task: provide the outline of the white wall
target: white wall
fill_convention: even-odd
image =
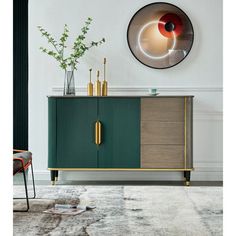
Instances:
[[[103,46],[91,50],[81,59],[76,75],[77,94],[84,94],[88,78],[88,70],[91,66],[94,70],[102,69],[103,56],[108,58],[108,78],[111,94],[145,94],[148,87],[156,87],[160,89],[161,94],[186,94],[195,95],[194,106],[194,162],[195,170],[192,175],[194,180],[222,180],[222,110],[222,90],[222,0],[176,0],[166,1],[176,5],[183,9],[191,19],[195,33],[195,39],[193,47],[187,58],[175,67],[163,70],[157,70],[146,67],[137,61],[132,55],[127,45],[126,34],[128,23],[136,11],[145,5],[153,2],[146,0],[135,0],[131,1],[121,0],[29,0],[29,146],[33,154],[36,179],[49,179],[49,172],[47,168],[47,95],[62,94],[64,74],[55,61],[39,51],[39,46],[47,46],[46,40],[40,36],[37,26],[41,25],[54,35],[59,37],[63,29],[64,24],[67,23],[71,32],[71,42],[79,32],[85,19],[90,15],[94,20],[88,36],[89,41],[106,37],[106,42]],[[181,179],[180,173],[132,172],[120,173],[115,171],[112,175],[108,172],[76,172],[74,173],[62,173],[61,178],[68,179],[95,180],[101,179],[116,180],[142,180]]]

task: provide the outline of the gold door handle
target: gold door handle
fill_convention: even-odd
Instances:
[[[100,145],[101,143],[101,127],[102,125],[100,121],[97,121],[95,124],[95,144]]]

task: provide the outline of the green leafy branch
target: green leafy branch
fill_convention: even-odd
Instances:
[[[73,45],[72,50],[73,50],[69,57],[65,58],[64,53],[65,49],[67,48],[66,43],[69,36],[69,30],[67,25],[65,23],[64,28],[64,30],[58,42],[53,38],[51,34],[46,31],[43,27],[39,26],[38,27],[39,31],[40,31],[42,36],[46,38],[49,44],[53,46],[53,50],[48,49],[40,46],[40,50],[44,53],[45,53],[54,58],[58,61],[60,66],[63,70],[67,70],[69,66],[71,70],[77,70],[77,65],[79,62],[79,58],[83,56],[90,48],[99,46],[105,42],[105,38],[103,38],[99,41],[92,41],[88,46],[85,42],[86,36],[89,30],[89,27],[92,21],[92,18],[88,17],[83,28],[81,29],[82,33],[78,35]]]

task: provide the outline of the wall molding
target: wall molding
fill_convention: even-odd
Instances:
[[[182,86],[184,87],[176,86],[177,87],[171,86],[166,87],[162,86],[161,88],[161,86],[157,89],[161,92],[223,92],[223,88],[221,87],[200,87]],[[149,88],[152,87],[158,87],[156,86],[111,86],[110,85],[109,90],[112,93],[142,93],[146,94]],[[54,87],[52,88],[52,92],[63,92],[63,87],[59,86],[61,87]],[[87,89],[86,87],[76,87],[76,92],[82,92],[86,93]]]
[[[167,86],[169,87],[160,87],[158,88],[161,93],[165,93],[168,95],[174,94],[177,95],[180,93],[184,95],[192,94],[201,92],[202,93],[223,93],[223,88],[221,87],[178,87],[171,87]],[[137,95],[146,95],[148,90],[151,87],[143,87],[116,86],[112,86],[108,88],[111,95],[120,95],[124,94]],[[222,121],[223,119],[223,112],[213,112],[209,111],[195,110],[194,113],[194,120],[205,121]],[[59,95],[63,94],[63,87],[53,87],[52,90],[53,95]],[[87,87],[76,87],[76,92],[77,94],[86,95],[87,91]]]
[[[207,112],[199,111],[195,111],[193,116],[193,120],[196,121],[223,121],[223,112]]]

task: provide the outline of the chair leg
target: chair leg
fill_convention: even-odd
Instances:
[[[34,192],[34,196],[31,198],[29,199],[35,199],[36,195],[35,187],[34,176],[33,168],[33,164],[31,162],[31,168],[32,176],[33,188]]]
[[[27,207],[27,209],[25,210],[15,210],[12,212],[28,212],[29,208],[29,199],[35,199],[36,195],[35,187],[34,174],[33,169],[33,165],[31,162],[32,181],[33,185],[33,190],[34,194],[33,197],[29,198],[28,193],[27,184],[25,171],[23,168],[23,172],[24,182],[25,188],[26,198],[13,198],[16,199],[26,199]]]
[[[29,202],[28,193],[27,184],[25,172],[24,167],[23,169],[23,175],[24,179],[25,191],[26,197],[27,209],[25,210],[15,210],[12,212],[28,212],[29,208]],[[16,199],[20,199],[18,198],[13,198]]]
[[[33,197],[28,197],[28,199],[35,199],[36,195],[35,184],[34,177],[33,166],[31,162],[31,169],[32,177],[33,191],[34,194]],[[13,198],[16,199],[26,199],[24,198]]]

